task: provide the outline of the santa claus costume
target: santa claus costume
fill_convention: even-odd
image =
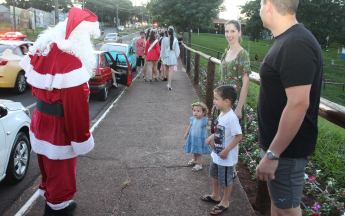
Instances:
[[[32,88],[32,93],[37,99],[37,104],[32,116],[30,131],[30,137],[32,148],[37,154],[40,169],[42,176],[42,181],[39,187],[40,194],[46,199],[45,215],[69,215],[77,205],[72,199],[76,191],[76,172],[77,156],[88,153],[94,146],[94,141],[89,129],[89,107],[88,103],[89,93],[88,81],[92,75],[96,59],[93,50],[91,39],[99,36],[100,32],[97,16],[88,10],[73,7],[69,12],[68,18],[54,27],[46,31],[35,43],[30,49],[28,54],[22,60],[20,64],[26,73],[27,81]]]

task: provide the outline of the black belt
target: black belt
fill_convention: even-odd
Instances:
[[[36,105],[36,109],[41,112],[50,115],[60,117],[64,117],[64,112],[63,105],[58,103],[56,103],[50,104],[38,99]]]

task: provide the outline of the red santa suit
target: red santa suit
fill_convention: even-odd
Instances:
[[[32,94],[37,98],[40,103],[53,105],[57,105],[62,108],[60,114],[48,114],[36,108],[33,113],[30,128],[30,139],[33,151],[37,153],[39,165],[42,176],[42,181],[39,187],[40,193],[46,200],[48,205],[54,210],[58,210],[66,208],[76,192],[76,172],[77,156],[85,154],[92,150],[94,146],[94,142],[93,137],[89,130],[90,125],[89,120],[89,106],[88,104],[89,92],[88,82],[90,75],[80,59],[67,50],[59,48],[59,41],[53,41],[47,45],[50,47],[48,54],[43,55],[38,51],[34,54],[29,54],[24,57],[20,63],[26,73],[27,81],[32,88]],[[70,10],[66,29],[66,40],[77,25],[84,21],[94,23],[99,32],[98,25],[97,16],[87,10],[82,10],[78,8],[73,8]]]

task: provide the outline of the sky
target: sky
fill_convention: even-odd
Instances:
[[[220,19],[225,19],[229,20],[233,19],[237,19],[240,10],[238,7],[239,5],[243,5],[249,0],[225,0],[224,3],[225,8],[226,6],[226,11],[220,13]],[[147,3],[148,0],[131,0],[133,3],[133,5],[141,5],[141,3]]]

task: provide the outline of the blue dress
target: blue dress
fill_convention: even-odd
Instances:
[[[207,129],[208,120],[207,118],[197,119],[194,117],[190,117],[190,122],[191,126],[187,140],[184,146],[183,147],[186,153],[190,153],[202,155],[211,153],[211,148],[210,146],[206,144],[206,139],[208,138]]]

